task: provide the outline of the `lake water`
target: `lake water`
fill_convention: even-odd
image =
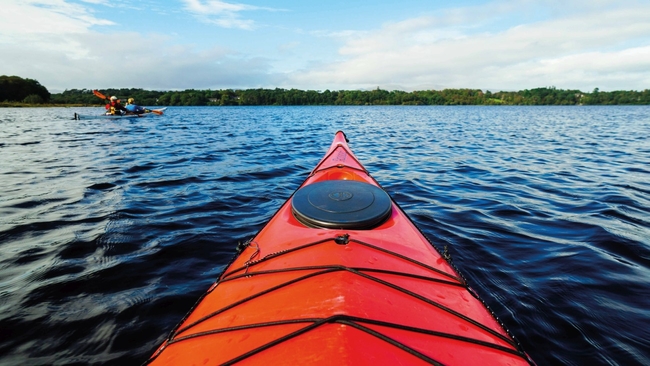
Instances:
[[[101,113],[102,108],[46,108],[0,109],[0,364],[139,364],[144,362],[205,290],[211,285],[234,254],[237,243],[253,236],[299,185],[324,154],[337,130],[345,131],[356,156],[438,247],[447,246],[454,262],[475,289],[539,365],[650,365],[650,107],[466,107],[171,107],[164,116],[129,120],[71,120],[73,113]]]

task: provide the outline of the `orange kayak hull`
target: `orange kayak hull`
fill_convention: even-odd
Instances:
[[[158,365],[286,364],[367,365],[429,364],[460,365],[525,365],[533,363],[450,263],[424,236],[402,210],[381,188],[352,153],[342,132],[338,132],[325,156],[295,193],[278,211],[258,234],[244,246],[220,277],[151,357],[148,363]]]

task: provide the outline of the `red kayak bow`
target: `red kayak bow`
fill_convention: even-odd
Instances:
[[[237,363],[261,365],[297,364],[356,365],[401,365],[410,364],[459,365],[527,365],[533,363],[445,257],[437,251],[408,217],[369,174],[349,149],[345,135],[338,131],[329,150],[301,186],[253,239],[241,247],[238,255],[214,284],[151,357],[150,364],[225,365]]]

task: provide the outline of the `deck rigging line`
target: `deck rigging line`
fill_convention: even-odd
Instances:
[[[431,364],[441,365],[441,363],[408,346],[364,325],[372,325],[408,331],[470,343],[509,353],[520,357],[531,363],[531,361],[521,348],[518,342],[464,315],[433,300],[390,282],[381,279],[371,274],[388,274],[465,288],[473,295],[473,290],[467,285],[464,279],[387,249],[352,238],[345,234],[345,245],[356,244],[391,255],[448,278],[442,279],[398,271],[360,267],[349,267],[341,265],[317,265],[255,271],[252,267],[287,254],[332,242],[341,245],[341,236],[327,238],[269,254],[257,260],[252,260],[261,250],[259,243],[250,241],[238,247],[239,253],[250,246],[256,250],[245,265],[225,273],[220,278],[200,300],[197,304],[221,283],[234,281],[249,277],[291,272],[310,272],[246,297],[202,317],[191,323],[181,327],[184,319],[170,335],[163,345],[149,361],[155,359],[168,345],[199,337],[240,330],[290,324],[307,323],[304,327],[260,346],[225,363],[227,365],[237,362],[325,324],[345,324],[382,340]],[[187,335],[179,335],[194,327],[226,311],[270,293],[308,279],[342,271],[351,273],[395,290],[442,310],[478,328],[503,341],[512,348],[476,339],[438,331],[408,326],[396,323],[345,315],[336,315],[325,318],[292,319],[243,325],[205,331]]]

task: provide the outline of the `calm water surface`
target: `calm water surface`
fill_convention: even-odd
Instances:
[[[539,365],[650,365],[650,107],[237,107],[229,108],[169,108],[165,116],[130,120],[70,120],[74,113],[100,113],[102,109],[0,109],[0,364],[141,364],[221,272],[234,253],[236,244],[253,236],[305,178],[326,151],[337,129],[344,130],[357,157],[439,248],[447,246],[456,265]]]

